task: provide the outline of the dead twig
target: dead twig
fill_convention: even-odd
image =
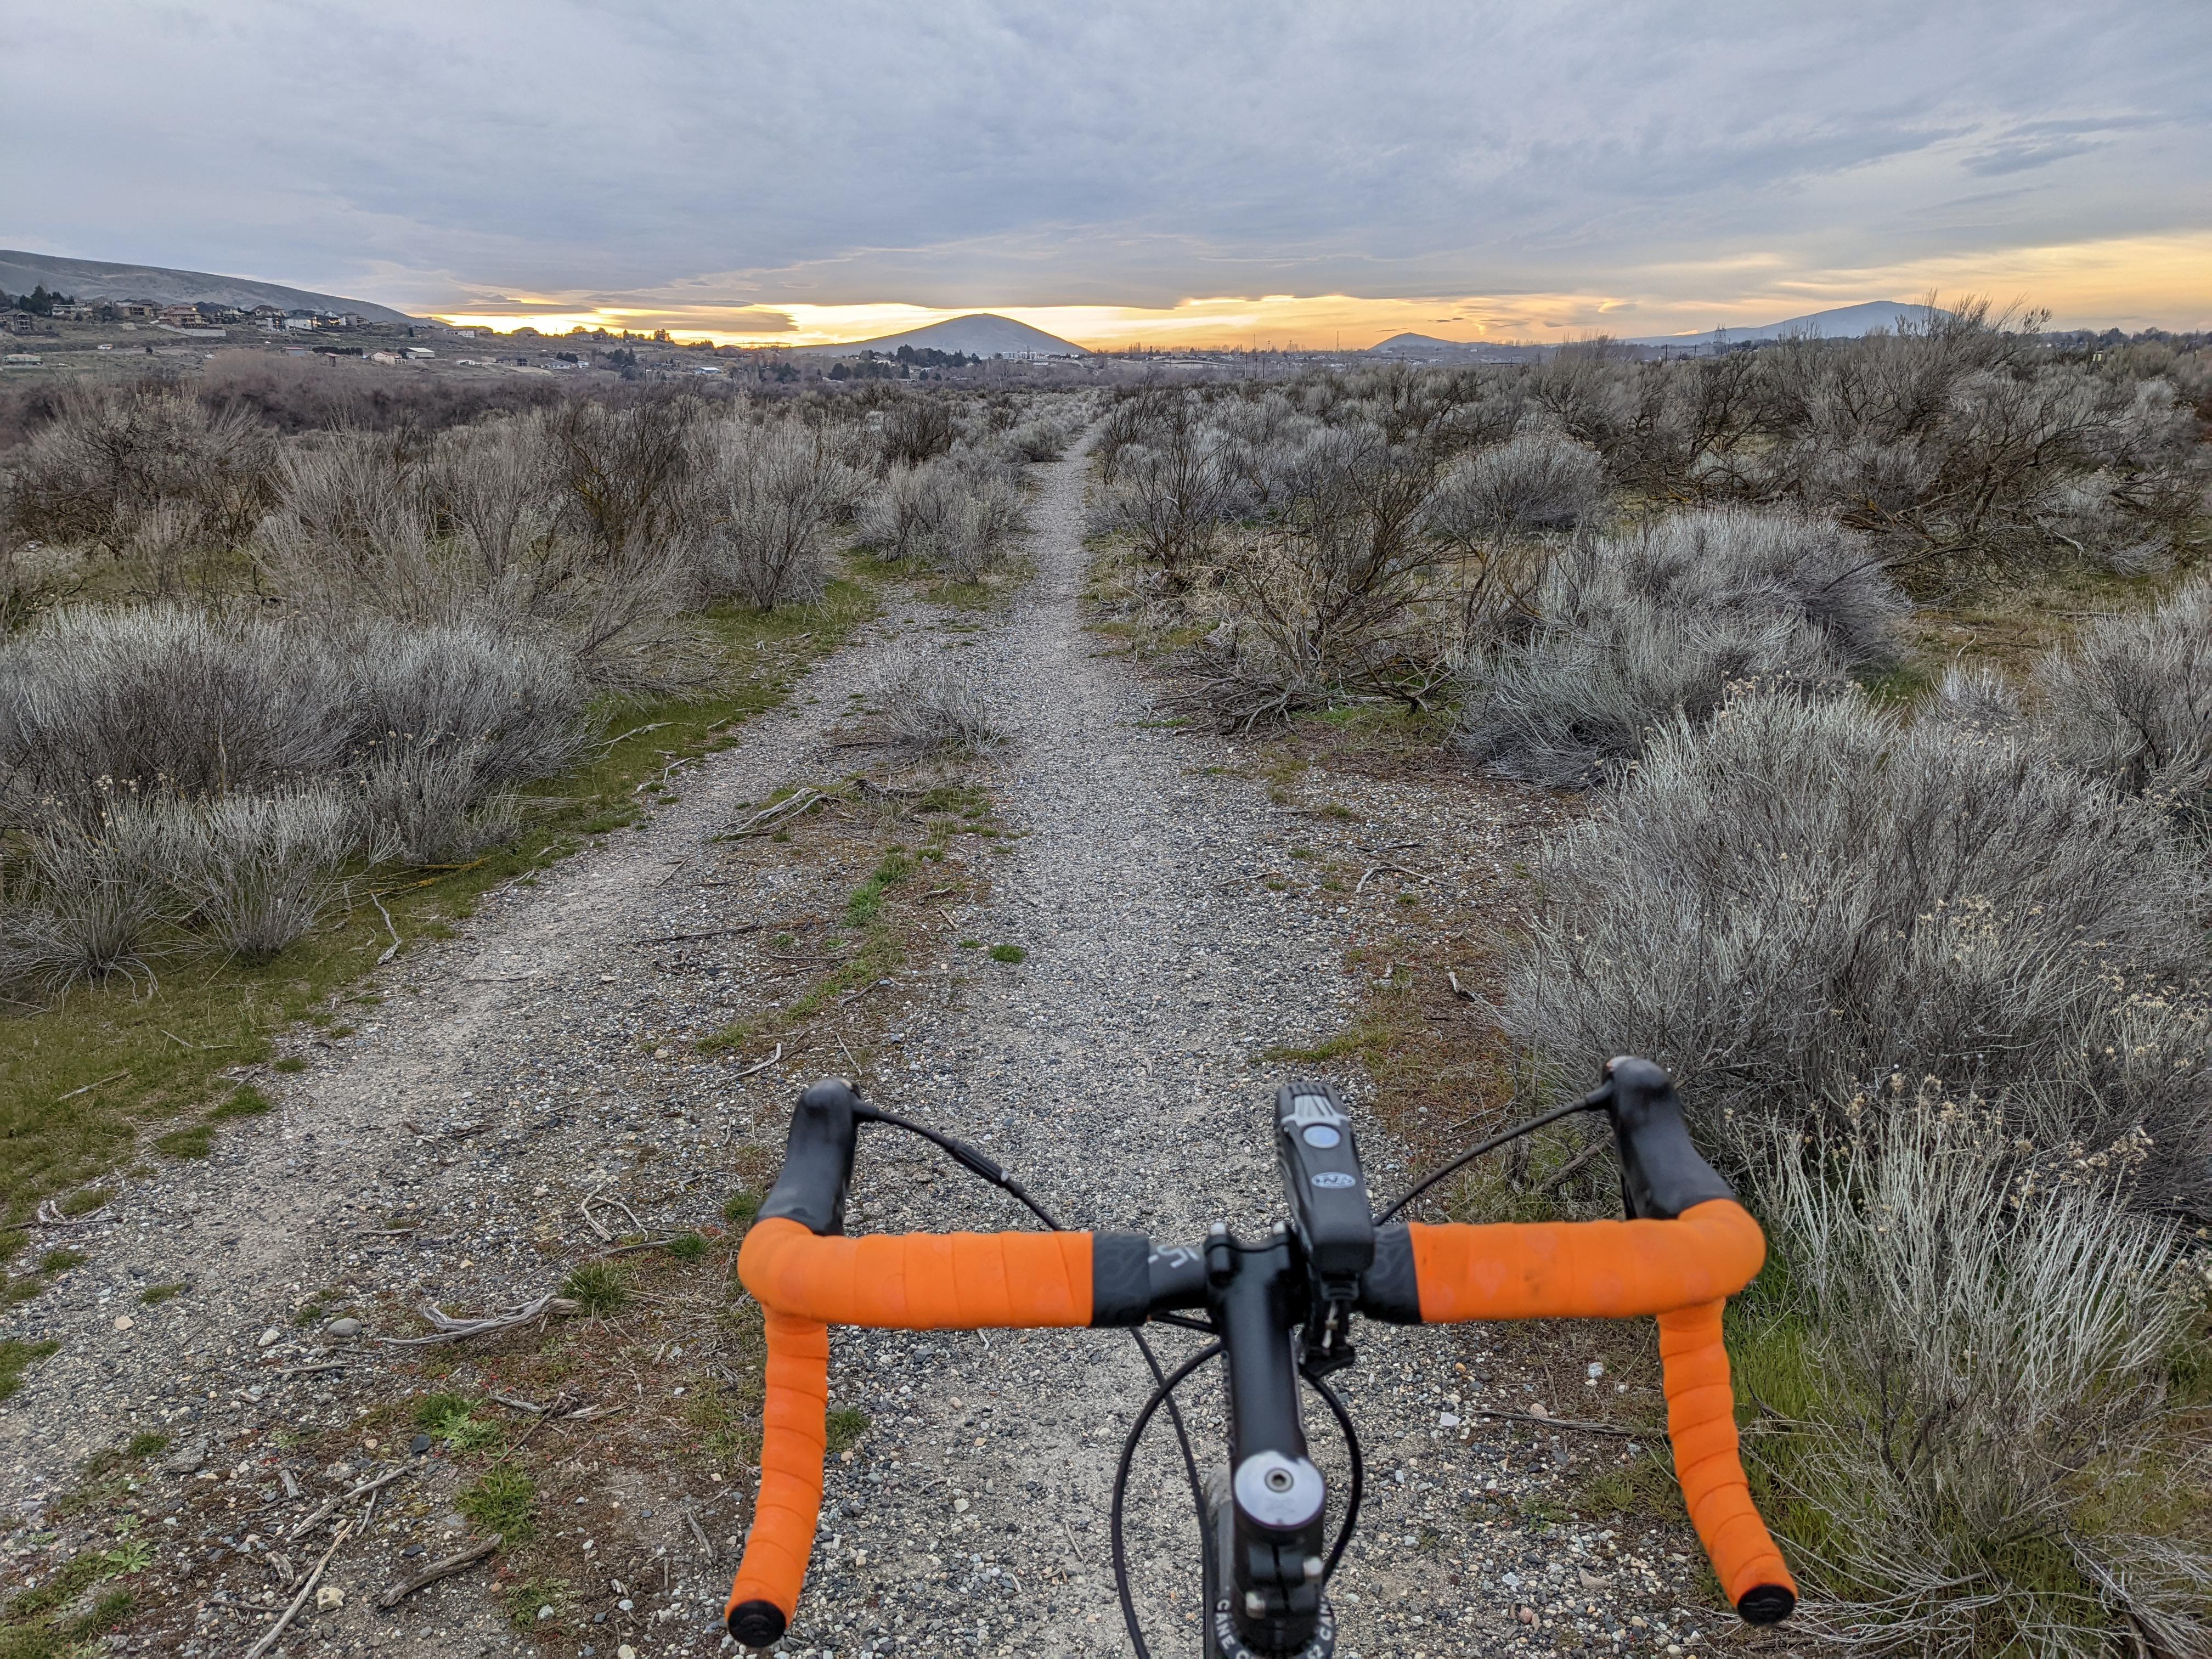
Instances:
[[[816,802],[824,798],[820,792],[811,787],[803,789],[786,800],[764,809],[737,826],[724,832],[724,839],[738,839],[762,830],[776,827],[804,811]]]
[[[448,1344],[518,1328],[548,1314],[571,1315],[580,1310],[579,1303],[550,1293],[503,1312],[471,1320],[455,1320],[432,1304],[425,1304],[419,1311],[434,1327],[431,1334],[412,1338],[380,1337],[377,1341],[391,1346],[424,1346]]]
[[[672,722],[655,722],[635,727],[614,738],[606,740],[603,745],[603,750],[611,748],[632,737],[665,727]]]
[[[707,1565],[712,1565],[716,1559],[714,1547],[700,1522],[695,1510],[686,1507],[684,1513],[684,1518],[701,1549],[701,1560]]]
[[[349,1528],[342,1523],[331,1544],[307,1575],[293,1601],[274,1625],[244,1656],[244,1659],[257,1659],[271,1648],[313,1591],[331,1557],[349,1534]]]
[[[35,1212],[35,1224],[49,1226],[81,1226],[94,1224],[106,1218],[112,1207],[112,1200],[95,1210],[81,1216],[69,1216],[62,1212],[57,1201],[50,1199],[41,1202]]]
[[[735,1079],[742,1079],[754,1075],[778,1063],[783,1057],[783,1044],[779,1041],[773,1054],[766,1059],[754,1064],[734,1074]]]
[[[1469,1407],[1460,1408],[1470,1416],[1521,1422],[1538,1426],[1556,1428],[1626,1439],[1650,1439],[1648,1431],[1537,1415],[1528,1413]]]
[[[73,1090],[56,1097],[57,1103],[68,1100],[93,1091],[111,1083],[128,1078],[131,1074],[128,1069],[119,1070],[94,1082]]]
[[[1478,1002],[1482,1000],[1460,984],[1455,971],[1447,969],[1445,975],[1453,994],[1462,1000],[1471,1002]]]
[[[1372,876],[1386,871],[1401,874],[1413,880],[1422,881],[1427,879],[1419,872],[1398,865],[1389,863],[1379,863],[1366,869],[1355,885],[1354,895],[1358,896]]]
[[[759,921],[744,924],[700,931],[647,937],[623,941],[625,945],[637,947],[708,939],[760,931],[780,924],[771,921]]]
[[[433,1583],[463,1571],[490,1556],[500,1545],[497,1536],[479,1542],[465,1550],[430,1564],[410,1578],[386,1591],[378,1601],[379,1610],[390,1611],[411,1595]]]
[[[1560,1187],[1611,1146],[1610,1139],[1601,1138],[1594,1139],[1564,1166],[1540,1182],[1538,1190],[1549,1193]]]
[[[373,888],[368,895],[383,919],[393,942],[378,957],[376,965],[380,966],[390,961],[399,951],[402,942],[390,915]]]

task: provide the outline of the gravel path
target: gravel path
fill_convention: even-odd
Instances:
[[[127,1192],[87,1243],[95,1261],[11,1319],[8,1333],[64,1341],[0,1415],[0,1507],[32,1515],[90,1449],[158,1426],[210,1468],[251,1431],[342,1416],[347,1398],[315,1375],[277,1380],[272,1362],[319,1363],[325,1349],[288,1322],[300,1295],[334,1281],[482,1306],[544,1291],[544,1241],[574,1235],[574,1183],[616,1177],[643,1144],[704,1174],[658,1192],[655,1228],[710,1221],[725,1189],[716,1149],[748,1130],[752,1112],[714,1068],[639,1036],[710,1021],[732,999],[623,947],[625,939],[711,923],[736,896],[688,879],[710,836],[776,786],[823,775],[842,714],[896,635],[945,620],[912,605],[811,675],[790,703],[690,774],[681,802],[491,903],[456,939],[409,953],[386,975],[407,988],[284,1088],[283,1123],[230,1136],[215,1159]],[[993,860],[989,911],[957,919],[964,933],[1024,947],[1020,967],[974,976],[940,1006],[909,1009],[877,1098],[986,1146],[1066,1221],[1194,1241],[1213,1219],[1255,1231],[1281,1211],[1266,1137],[1278,1045],[1309,1045],[1340,1027],[1355,1006],[1344,896],[1280,890],[1292,837],[1260,786],[1231,774],[1233,746],[1156,724],[1144,689],[1080,624],[1082,459],[1039,468],[1031,584],[987,628],[949,632],[1010,733],[996,781],[1013,852]],[[1132,1344],[1120,1334],[842,1334],[836,1336],[831,1398],[872,1419],[854,1453],[832,1466],[817,1554],[789,1652],[1097,1656],[1128,1652],[1114,1603],[1104,1523],[1114,1459],[1147,1382]],[[1474,1422],[1471,1406],[1533,1403],[1471,1331],[1406,1334],[1365,1327],[1360,1368],[1341,1381],[1369,1450],[1370,1507],[1335,1588],[1347,1655],[1502,1652],[1569,1645],[1675,1652],[1692,1638],[1681,1541],[1528,1518],[1516,1499],[1558,1494],[1569,1458],[1614,1457],[1621,1443]],[[855,1173],[856,1231],[1024,1225],[1008,1202],[918,1146],[873,1131]],[[1156,1652],[1196,1652],[1196,1550],[1186,1497],[1162,1444],[1139,1463],[1131,1543]],[[317,1626],[317,1651],[506,1652],[505,1617],[465,1578],[422,1596],[405,1626],[344,1613]],[[714,1651],[710,1583],[672,1584],[665,1620],[631,1637],[639,1654]],[[143,1309],[135,1292],[184,1265],[197,1285],[190,1298]],[[1218,1447],[1216,1390],[1188,1389],[1192,1422]],[[425,1217],[416,1235],[386,1236],[380,1218],[413,1206]],[[1316,1421],[1317,1455],[1341,1491],[1341,1462]],[[1380,1188],[1395,1185],[1393,1153],[1370,1144]],[[1595,1415],[1591,1401],[1550,1402],[1562,1416]],[[804,1079],[770,1074],[781,1099]]]

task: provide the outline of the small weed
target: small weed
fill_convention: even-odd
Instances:
[[[459,1494],[455,1504],[460,1513],[485,1531],[495,1534],[509,1547],[526,1541],[534,1535],[537,1488],[532,1478],[512,1468],[491,1468]]]
[[[58,1274],[83,1263],[90,1259],[88,1255],[65,1249],[58,1249],[46,1253],[40,1260],[39,1269],[42,1273],[52,1275]]]
[[[586,1313],[601,1316],[620,1310],[628,1301],[628,1291],[622,1273],[606,1262],[587,1262],[576,1267],[563,1283],[562,1295],[577,1302]]]
[[[825,1419],[826,1449],[832,1454],[841,1453],[854,1447],[872,1423],[866,1413],[855,1407],[843,1407],[829,1410]]]
[[[981,940],[971,939],[958,940],[957,948],[963,950],[979,950],[983,948]]]
[[[708,1241],[702,1236],[696,1232],[685,1232],[676,1235],[669,1240],[665,1247],[670,1255],[684,1261],[693,1261],[703,1256],[708,1249]]]
[[[334,1039],[349,1038],[356,1034],[356,1028],[348,1025],[342,1025],[331,1029],[329,1035]]]
[[[1025,959],[1026,952],[1021,946],[1002,943],[992,946],[988,953],[993,961],[1007,963],[1018,963]]]
[[[757,1214],[763,1201],[762,1195],[750,1190],[740,1189],[732,1193],[726,1200],[723,1208],[724,1218],[732,1225],[741,1227],[749,1225]]]
[[[440,1425],[455,1417],[465,1417],[473,1403],[467,1396],[451,1392],[436,1392],[422,1396],[415,1402],[413,1418],[416,1427],[426,1431],[436,1430]]]
[[[60,1207],[64,1215],[72,1218],[80,1217],[100,1209],[116,1195],[114,1190],[102,1186],[78,1190],[64,1201]]]
[[[278,1073],[295,1073],[304,1071],[307,1067],[307,1060],[299,1056],[286,1056],[273,1062],[271,1069]]]
[[[126,1455],[134,1460],[140,1460],[160,1454],[170,1447],[173,1439],[167,1433],[155,1431],[143,1431],[133,1436],[125,1447]]]
[[[140,1301],[147,1306],[157,1306],[185,1292],[190,1286],[184,1281],[172,1281],[149,1286],[141,1292]]]
[[[320,1305],[312,1302],[297,1308],[292,1316],[292,1324],[297,1328],[311,1328],[321,1322],[325,1316],[325,1310]]]
[[[516,1583],[501,1594],[510,1620],[519,1629],[531,1632],[556,1624],[569,1604],[572,1588],[566,1579],[550,1577],[534,1577]]]

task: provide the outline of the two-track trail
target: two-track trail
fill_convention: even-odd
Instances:
[[[348,1469],[294,1467],[363,1412],[423,1384],[293,1318],[305,1297],[361,1311],[372,1339],[424,1299],[477,1310],[542,1296],[597,1247],[578,1195],[620,1197],[653,1232],[716,1224],[737,1164],[780,1145],[784,1105],[811,1075],[845,1070],[829,1044],[744,1079],[754,1054],[700,1055],[684,1040],[751,1008],[711,958],[763,920],[821,905],[820,882],[753,844],[744,878],[714,877],[720,835],[776,789],[849,772],[843,716],[902,634],[951,651],[981,686],[1007,738],[992,764],[1003,855],[974,859],[991,892],[934,951],[950,969],[884,988],[867,1091],[886,1104],[981,1143],[1070,1224],[1194,1241],[1214,1219],[1249,1230],[1282,1212],[1266,1130],[1281,1048],[1323,1039],[1353,1012],[1345,898],[1278,880],[1297,830],[1235,766],[1234,745],[1157,722],[1144,684],[1082,623],[1084,459],[1038,469],[1029,584],[979,626],[915,604],[897,607],[720,751],[678,775],[682,795],[642,823],[494,898],[451,939],[412,949],[379,976],[386,1000],[357,1012],[359,1034],[301,1045],[307,1070],[266,1079],[283,1112],[228,1136],[216,1158],[131,1186],[77,1245],[94,1258],[9,1327],[63,1343],[0,1413],[0,1499],[33,1517],[90,1452],[147,1430],[173,1437],[130,1498],[158,1553],[143,1603],[171,1596],[159,1641],[185,1653],[242,1650],[283,1602],[266,1552],[309,1502],[398,1455],[414,1425],[353,1437]],[[1126,1652],[1108,1564],[1106,1502],[1116,1453],[1150,1382],[1122,1334],[836,1334],[830,1404],[867,1415],[851,1454],[832,1462],[817,1557],[787,1651],[1070,1656]],[[1539,1598],[1586,1600],[1632,1570],[1582,1531],[1543,1539],[1473,1516],[1480,1504],[1551,1478],[1558,1444],[1510,1447],[1515,1468],[1440,1423],[1439,1401],[1480,1391],[1490,1357],[1475,1334],[1369,1331],[1346,1389],[1369,1444],[1370,1507],[1337,1587],[1346,1654],[1499,1651],[1552,1641],[1518,1614]],[[539,1480],[538,1534],[569,1551],[544,1621],[519,1620],[557,1653],[713,1653],[750,1479],[672,1495],[624,1470],[623,1442],[555,1425],[567,1461]],[[374,1595],[465,1535],[453,1495],[465,1476],[434,1457],[330,1569],[347,1602],[296,1627],[313,1651],[443,1654],[519,1650],[514,1597],[465,1572],[386,1613]],[[870,1131],[855,1171],[854,1231],[1026,1226],[1023,1212],[917,1143]],[[1196,1651],[1196,1534],[1164,1436],[1139,1462],[1131,1553],[1158,1654]],[[708,1321],[621,1363],[735,1378],[743,1345]],[[1219,1459],[1218,1386],[1187,1391],[1203,1458]],[[1018,966],[950,947],[959,936],[1022,947]],[[188,1279],[190,1293],[149,1308],[138,1288]],[[1316,1456],[1340,1480],[1334,1437],[1315,1420]],[[698,941],[662,952],[635,943],[681,934]]]

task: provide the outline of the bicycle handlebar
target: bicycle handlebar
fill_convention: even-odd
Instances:
[[[841,1082],[810,1087],[794,1114],[784,1168],[740,1250],[739,1277],[766,1312],[768,1362],[760,1497],[726,1612],[731,1634],[756,1649],[780,1640],[795,1612],[818,1518],[826,1443],[828,1323],[912,1330],[1139,1325],[1154,1314],[1207,1305],[1207,1266],[1202,1249],[1154,1246],[1139,1234],[1070,1232],[841,1237],[858,1125],[876,1116]],[[1796,1586],[1753,1505],[1741,1467],[1722,1321],[1723,1304],[1756,1275],[1765,1258],[1762,1232],[1691,1145],[1665,1074],[1646,1062],[1619,1060],[1594,1101],[1613,1111],[1632,1220],[1487,1225],[1401,1224],[1376,1231],[1372,1261],[1358,1280],[1358,1311],[1388,1322],[1407,1324],[1535,1318],[1657,1316],[1670,1441],[1690,1517],[1731,1605],[1750,1623],[1776,1623],[1795,1607]]]

